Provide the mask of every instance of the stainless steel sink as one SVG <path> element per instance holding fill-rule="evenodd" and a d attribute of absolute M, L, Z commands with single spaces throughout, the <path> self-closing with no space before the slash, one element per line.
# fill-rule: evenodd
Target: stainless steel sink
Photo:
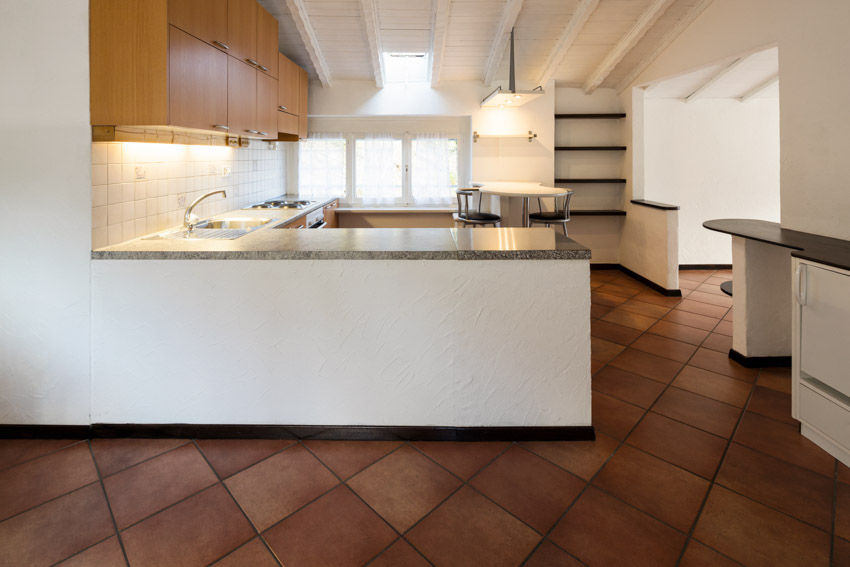
<path fill-rule="evenodd" d="M 195 225 L 195 229 L 254 229 L 265 225 L 276 219 L 264 218 L 213 218 L 201 221 Z"/>

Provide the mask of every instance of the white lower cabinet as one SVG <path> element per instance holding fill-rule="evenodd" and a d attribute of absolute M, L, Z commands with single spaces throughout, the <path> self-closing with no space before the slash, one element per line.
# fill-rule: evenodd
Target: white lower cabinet
<path fill-rule="evenodd" d="M 850 467 L 850 272 L 800 259 L 794 259 L 794 310 L 792 415 L 800 421 L 802 434 Z"/>

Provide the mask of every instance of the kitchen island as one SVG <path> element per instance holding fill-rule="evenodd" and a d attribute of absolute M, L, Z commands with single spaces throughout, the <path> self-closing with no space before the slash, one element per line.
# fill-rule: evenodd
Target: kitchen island
<path fill-rule="evenodd" d="M 590 403 L 589 250 L 550 229 L 375 229 L 285 230 L 265 227 L 236 240 L 136 240 L 92 252 L 93 319 L 92 328 L 92 422 L 117 434 L 148 424 L 155 433 L 165 424 L 191 424 L 165 430 L 187 432 L 186 427 L 233 426 L 246 435 L 447 439 L 592 439 Z"/>

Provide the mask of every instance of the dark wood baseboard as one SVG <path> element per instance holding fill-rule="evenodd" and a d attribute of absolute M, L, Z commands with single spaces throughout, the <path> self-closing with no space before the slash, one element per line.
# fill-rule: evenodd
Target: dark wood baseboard
<path fill-rule="evenodd" d="M 101 424 L 91 425 L 91 438 L 180 438 L 265 439 L 367 440 L 446 441 L 585 441 L 596 439 L 593 426 L 533 427 L 468 427 L 400 426 L 327 426 L 271 425 L 191 424 Z"/>
<path fill-rule="evenodd" d="M 729 350 L 729 358 L 741 365 L 747 368 L 755 368 L 778 367 L 790 368 L 792 365 L 792 356 L 752 357 L 745 356 L 733 349 Z"/>
<path fill-rule="evenodd" d="M 24 425 L 0 424 L 0 439 L 89 439 L 91 427 L 88 425 Z"/>
<path fill-rule="evenodd" d="M 732 269 L 732 264 L 684 264 L 678 266 L 679 270 L 719 270 Z"/>

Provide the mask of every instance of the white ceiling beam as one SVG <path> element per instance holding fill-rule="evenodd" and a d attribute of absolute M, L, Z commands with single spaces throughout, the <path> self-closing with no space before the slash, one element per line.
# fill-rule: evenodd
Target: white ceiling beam
<path fill-rule="evenodd" d="M 330 87 L 332 84 L 332 79 L 311 23 L 303 0 L 285 0 L 286 5 L 289 10 L 292 17 L 321 83 L 323 87 Z"/>
<path fill-rule="evenodd" d="M 377 88 L 383 88 L 384 84 L 384 70 L 378 16 L 377 0 L 361 0 L 361 11 L 364 21 L 364 25 L 368 41 L 370 47 L 371 61 L 374 73 Z"/>
<path fill-rule="evenodd" d="M 511 31 L 515 24 L 523 4 L 523 0 L 507 0 L 500 21 L 498 29 L 491 46 L 484 70 L 483 81 L 485 85 L 491 85 L 494 79 L 504 53 L 506 44 L 509 38 Z"/>
<path fill-rule="evenodd" d="M 690 95 L 685 99 L 687 103 L 692 103 L 700 99 L 709 88 L 716 83 L 741 64 L 748 57 L 741 57 L 732 62 L 732 63 L 715 74 L 705 82 Z"/>
<path fill-rule="evenodd" d="M 431 79 L 431 87 L 439 87 L 443 57 L 445 50 L 449 17 L 450 0 L 435 0 L 434 5 L 434 14 L 432 30 L 432 56 Z"/>
<path fill-rule="evenodd" d="M 594 11 L 598 8 L 599 0 L 583 0 L 571 18 L 568 24 L 561 34 L 553 49 L 549 54 L 545 68 L 537 83 L 539 85 L 545 85 L 552 77 L 560 65 L 568 51 Z"/>
<path fill-rule="evenodd" d="M 582 89 L 588 94 L 592 93 L 609 75 L 674 1 L 675 0 L 653 0 L 639 18 L 607 55 L 588 78 Z"/>
<path fill-rule="evenodd" d="M 778 83 L 780 75 L 776 74 L 763 82 L 749 91 L 740 98 L 741 102 L 747 102 L 760 94 L 777 83 Z"/>
<path fill-rule="evenodd" d="M 652 51 L 637 64 L 621 82 L 617 87 L 618 94 L 628 88 L 659 55 L 664 52 L 675 39 L 707 8 L 711 4 L 713 0 L 701 0 L 683 17 L 669 33 L 665 35 Z"/>

